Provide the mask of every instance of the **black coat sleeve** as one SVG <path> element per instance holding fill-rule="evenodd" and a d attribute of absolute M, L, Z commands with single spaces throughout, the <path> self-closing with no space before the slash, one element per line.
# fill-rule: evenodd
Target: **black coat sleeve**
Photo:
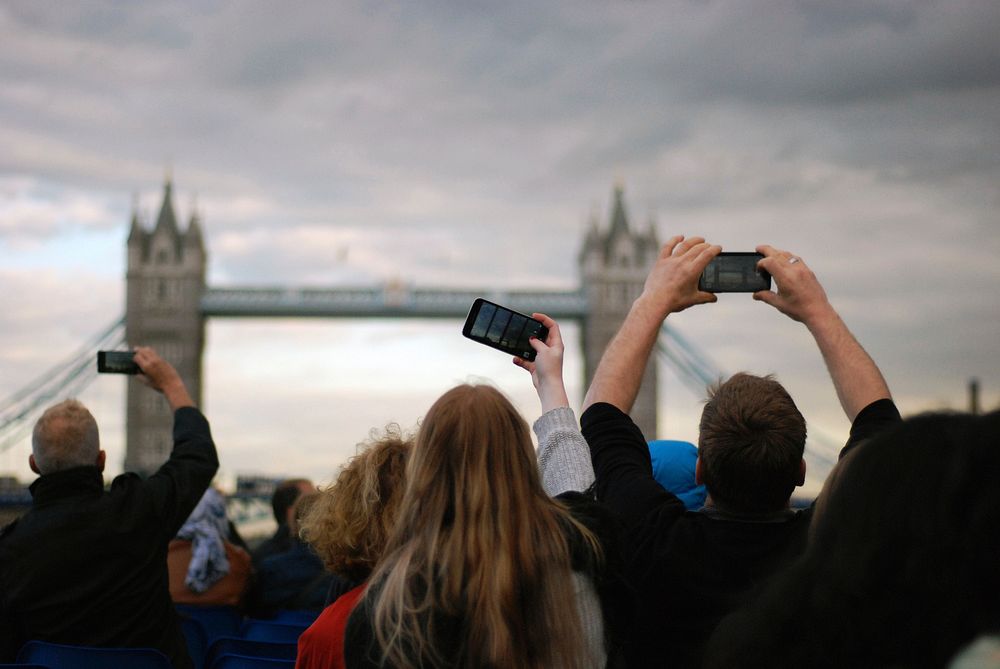
<path fill-rule="evenodd" d="M 891 399 L 880 399 L 871 403 L 859 412 L 852 425 L 849 438 L 840 454 L 841 459 L 851 450 L 882 432 L 900 423 L 902 419 L 896 406 Z"/>
<path fill-rule="evenodd" d="M 173 431 L 173 447 L 170 457 L 155 473 L 142 483 L 141 494 L 147 509 L 150 505 L 166 536 L 173 537 L 184 523 L 210 484 L 219 466 L 218 457 L 207 420 L 199 410 L 193 407 L 182 407 L 175 412 Z"/>
<path fill-rule="evenodd" d="M 610 404 L 598 403 L 588 408 L 581 417 L 582 432 L 589 445 L 595 473 L 595 492 L 598 499 L 618 515 L 627 526 L 635 526 L 654 509 L 660 514 L 681 516 L 685 510 L 683 503 L 675 496 L 664 489 L 654 478 L 647 442 L 639 429 L 627 414 Z"/>

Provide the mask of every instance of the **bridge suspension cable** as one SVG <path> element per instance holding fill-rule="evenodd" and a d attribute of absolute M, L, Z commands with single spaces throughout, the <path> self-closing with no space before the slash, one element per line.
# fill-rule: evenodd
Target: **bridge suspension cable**
<path fill-rule="evenodd" d="M 54 399 L 79 395 L 96 377 L 96 354 L 98 350 L 113 349 L 123 345 L 125 340 L 124 316 L 118 318 L 94 336 L 72 355 L 46 371 L 0 404 L 0 454 L 18 443 L 26 436 L 39 416 Z"/>

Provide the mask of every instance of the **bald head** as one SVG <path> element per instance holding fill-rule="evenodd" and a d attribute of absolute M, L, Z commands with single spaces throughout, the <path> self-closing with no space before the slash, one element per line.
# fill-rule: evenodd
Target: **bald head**
<path fill-rule="evenodd" d="M 100 450 L 98 426 L 93 416 L 83 404 L 73 399 L 64 401 L 49 408 L 40 417 L 33 430 L 31 465 L 38 474 L 47 474 L 75 467 L 89 465 L 103 466 L 103 454 Z"/>

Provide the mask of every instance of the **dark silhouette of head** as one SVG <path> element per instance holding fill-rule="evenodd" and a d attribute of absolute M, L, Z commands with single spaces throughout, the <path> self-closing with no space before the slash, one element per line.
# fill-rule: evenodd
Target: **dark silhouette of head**
<path fill-rule="evenodd" d="M 913 418 L 861 445 L 836 468 L 819 499 L 807 549 L 799 559 L 760 595 L 751 607 L 725 620 L 710 645 L 714 651 L 712 667 L 753 667 L 758 660 L 769 666 L 942 667 L 964 645 L 979 635 L 1000 629 L 1000 512 L 1000 411 L 988 415 L 930 414 Z"/>
<path fill-rule="evenodd" d="M 315 492 L 315 486 L 307 478 L 286 479 L 278 484 L 272 496 L 271 503 L 276 522 L 280 525 L 287 525 L 291 519 L 290 512 L 297 499 L 305 492 Z"/>

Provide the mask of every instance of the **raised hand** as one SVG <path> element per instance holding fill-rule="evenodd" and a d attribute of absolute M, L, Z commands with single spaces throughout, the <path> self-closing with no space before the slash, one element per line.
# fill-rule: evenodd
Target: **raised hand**
<path fill-rule="evenodd" d="M 569 407 L 562 374 L 564 351 L 564 345 L 558 323 L 543 313 L 533 313 L 532 317 L 541 322 L 549 330 L 545 342 L 532 338 L 529 342 L 536 352 L 535 361 L 528 361 L 518 357 L 513 358 L 514 364 L 530 372 L 533 384 L 540 399 L 543 413 L 558 407 Z"/>

